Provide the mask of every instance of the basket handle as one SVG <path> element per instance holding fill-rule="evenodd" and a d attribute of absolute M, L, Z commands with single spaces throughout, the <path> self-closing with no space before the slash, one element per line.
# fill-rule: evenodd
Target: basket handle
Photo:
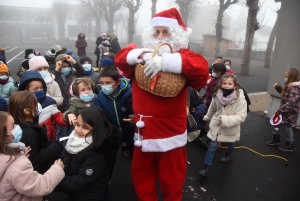
<path fill-rule="evenodd" d="M 171 54 L 172 52 L 173 54 L 173 49 L 171 45 L 170 44 L 166 42 L 161 42 L 163 43 L 159 43 L 156 47 L 153 53 L 152 58 L 155 57 L 158 51 L 161 46 L 165 45 L 169 46 Z"/>

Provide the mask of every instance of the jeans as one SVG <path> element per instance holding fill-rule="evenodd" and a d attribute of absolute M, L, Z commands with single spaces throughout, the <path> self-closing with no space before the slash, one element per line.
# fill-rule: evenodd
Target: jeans
<path fill-rule="evenodd" d="M 204 164 L 209 165 L 211 166 L 215 151 L 217 150 L 219 143 L 220 142 L 215 141 L 211 141 L 211 142 L 206 153 L 205 160 L 204 159 Z M 234 143 L 228 143 L 228 148 L 227 153 L 228 155 L 232 155 L 233 153 L 234 147 Z"/>
<path fill-rule="evenodd" d="M 74 126 L 61 126 L 56 124 L 56 140 L 58 141 L 60 138 L 65 137 L 70 135 L 74 128 L 72 127 Z"/>
<path fill-rule="evenodd" d="M 289 124 L 284 123 L 283 125 L 284 127 L 285 132 L 287 135 L 286 141 L 292 142 L 294 141 L 293 134 L 292 126 Z M 274 129 L 273 132 L 274 135 L 280 135 L 279 130 L 278 128 L 278 130 Z"/>

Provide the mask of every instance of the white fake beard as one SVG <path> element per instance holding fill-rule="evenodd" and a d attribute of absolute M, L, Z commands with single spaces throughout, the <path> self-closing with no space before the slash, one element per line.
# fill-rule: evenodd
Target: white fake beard
<path fill-rule="evenodd" d="M 151 27 L 146 29 L 145 29 L 143 33 L 142 34 L 142 44 L 144 48 L 148 48 L 155 49 L 158 44 L 162 42 L 166 42 L 170 44 L 172 47 L 174 52 L 178 52 L 181 48 L 188 48 L 188 39 L 189 33 L 182 28 L 183 27 L 173 28 L 168 28 L 171 35 L 169 38 L 165 38 L 161 40 L 153 37 L 155 30 L 155 29 Z M 170 53 L 170 49 L 169 47 L 165 45 L 160 48 L 158 52 L 158 55 L 162 55 L 164 53 Z"/>

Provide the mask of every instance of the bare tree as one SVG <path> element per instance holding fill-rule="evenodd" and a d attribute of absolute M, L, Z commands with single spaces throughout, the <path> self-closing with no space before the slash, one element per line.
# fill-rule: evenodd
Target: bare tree
<path fill-rule="evenodd" d="M 257 15 L 260 8 L 259 5 L 259 0 L 246 0 L 246 4 L 248 8 L 247 26 L 246 31 L 245 40 L 244 49 L 241 67 L 240 72 L 241 75 L 249 75 L 249 69 L 251 57 L 252 50 L 252 46 L 255 32 L 260 28 L 259 25 L 257 18 Z"/>
<path fill-rule="evenodd" d="M 128 8 L 129 12 L 128 25 L 128 43 L 134 42 L 133 41 L 133 36 L 135 33 L 135 17 L 134 19 L 135 14 L 138 10 L 143 1 L 144 0 L 123 0 L 123 5 Z"/>
<path fill-rule="evenodd" d="M 152 0 L 152 9 L 151 7 L 152 14 L 152 18 L 156 13 L 156 8 L 157 0 Z"/>
<path fill-rule="evenodd" d="M 86 36 L 87 35 L 89 40 L 91 39 L 91 35 L 92 33 L 91 29 L 92 25 L 92 19 L 93 17 L 91 12 L 89 12 L 89 8 L 86 7 L 82 8 L 80 7 L 76 12 L 76 19 L 78 30 L 83 30 L 87 30 Z M 82 31 L 78 31 L 80 32 Z"/>
<path fill-rule="evenodd" d="M 114 20 L 114 16 L 117 10 L 119 10 L 122 5 L 122 1 L 120 0 L 103 0 L 103 7 L 102 7 L 104 11 L 106 22 L 107 20 L 108 28 L 108 33 L 112 33 L 114 32 L 113 28 Z"/>
<path fill-rule="evenodd" d="M 81 0 L 82 4 L 86 6 L 91 10 L 96 23 L 95 35 L 97 36 L 100 32 L 101 34 L 101 20 L 102 14 L 103 0 Z"/>
<path fill-rule="evenodd" d="M 55 16 L 57 20 L 59 36 L 59 39 L 65 40 L 65 26 L 67 15 L 67 4 L 66 0 L 60 1 L 57 0 L 53 2 L 52 7 L 53 10 L 55 14 Z"/>
<path fill-rule="evenodd" d="M 215 56 L 218 56 L 220 52 L 220 46 L 222 39 L 224 26 L 223 28 L 223 15 L 225 11 L 230 5 L 235 4 L 239 1 L 237 0 L 219 0 L 220 6 L 217 17 L 216 26 L 215 24 L 216 32 L 216 43 L 215 52 Z"/>
<path fill-rule="evenodd" d="M 191 17 L 194 10 L 199 4 L 200 3 L 199 0 L 176 0 L 177 5 L 178 3 L 179 8 L 182 18 L 186 25 L 188 24 L 188 20 L 190 16 Z"/>

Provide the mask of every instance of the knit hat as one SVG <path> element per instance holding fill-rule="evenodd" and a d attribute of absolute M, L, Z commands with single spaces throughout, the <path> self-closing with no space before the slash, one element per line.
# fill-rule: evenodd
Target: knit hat
<path fill-rule="evenodd" d="M 36 55 L 34 50 L 32 49 L 26 49 L 25 52 L 25 59 L 28 59 L 28 55 L 32 53 L 34 53 L 34 55 Z"/>
<path fill-rule="evenodd" d="M 53 45 L 50 50 L 52 50 L 50 51 L 54 54 L 63 48 L 60 47 L 62 46 L 57 45 Z"/>
<path fill-rule="evenodd" d="M 20 84 L 18 88 L 19 91 L 24 91 L 26 89 L 26 85 L 30 82 L 35 80 L 37 81 L 41 81 L 43 86 L 43 90 L 46 92 L 47 91 L 47 87 L 45 82 L 43 78 L 42 77 L 39 72 L 31 70 L 32 71 L 25 71 L 22 75 L 22 76 L 20 80 Z"/>
<path fill-rule="evenodd" d="M 0 63 L 0 73 L 5 73 L 9 74 L 9 70 L 6 64 L 2 63 Z"/>
<path fill-rule="evenodd" d="M 46 61 L 49 63 L 54 63 L 55 61 L 55 53 L 52 53 L 50 49 L 49 51 L 46 52 L 45 57 Z"/>
<path fill-rule="evenodd" d="M 105 31 L 104 33 L 103 31 L 101 34 L 102 37 L 102 35 L 106 35 Z"/>
<path fill-rule="evenodd" d="M 165 10 L 154 15 L 151 21 L 151 26 L 154 27 L 159 26 L 172 27 L 174 28 L 180 26 L 185 30 L 187 30 L 187 28 L 184 22 L 183 21 L 181 16 L 179 12 L 176 8 L 172 8 L 168 10 Z M 190 28 L 189 31 L 191 30 Z"/>
<path fill-rule="evenodd" d="M 64 57 L 68 55 L 67 54 L 60 54 L 56 56 L 55 61 L 55 62 L 62 61 L 66 61 L 67 62 L 66 58 Z"/>
<path fill-rule="evenodd" d="M 29 59 L 25 59 L 24 62 L 23 60 L 21 64 L 24 69 L 28 70 L 29 68 Z"/>
<path fill-rule="evenodd" d="M 92 64 L 92 62 L 91 58 L 87 57 L 88 56 L 84 56 L 82 57 L 81 57 L 79 62 L 81 63 L 79 64 L 82 64 L 87 61 L 91 64 Z"/>
<path fill-rule="evenodd" d="M 102 63 L 100 63 L 102 67 L 111 66 L 109 65 L 114 65 L 114 61 L 112 59 L 108 58 L 104 58 L 101 62 Z"/>
<path fill-rule="evenodd" d="M 29 70 L 35 70 L 41 67 L 48 67 L 49 69 L 49 65 L 48 63 L 43 56 L 37 56 L 33 57 L 33 58 L 29 60 Z"/>

